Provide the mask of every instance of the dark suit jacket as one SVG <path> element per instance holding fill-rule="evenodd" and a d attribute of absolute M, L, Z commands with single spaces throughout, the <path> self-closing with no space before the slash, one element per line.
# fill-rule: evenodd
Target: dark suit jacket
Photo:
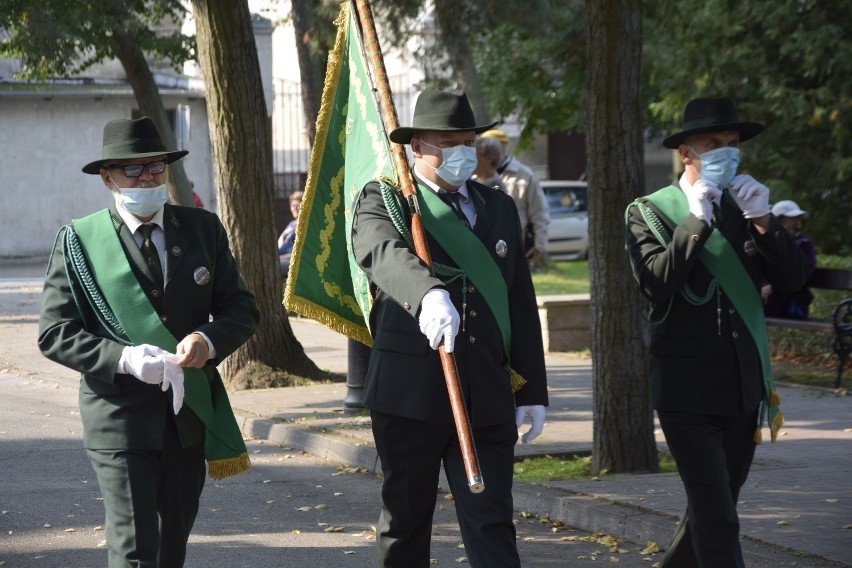
<path fill-rule="evenodd" d="M 690 214 L 677 226 L 672 226 L 661 216 L 672 239 L 668 246 L 660 245 L 635 207 L 631 207 L 628 220 L 627 250 L 640 291 L 653 303 L 652 321 L 664 320 L 651 326 L 651 380 L 653 405 L 657 410 L 731 416 L 747 413 L 757 408 L 763 395 L 762 371 L 758 353 L 742 319 L 724 293 L 714 296 L 705 304 L 696 306 L 686 301 L 680 292 L 686 283 L 699 295 L 704 295 L 713 277 L 700 261 L 699 256 L 712 231 L 707 224 Z M 722 233 L 731 244 L 758 291 L 764 280 L 781 290 L 795 290 L 803 285 L 805 277 L 805 259 L 778 220 L 772 216 L 770 230 L 762 236 L 753 229 L 751 221 L 745 219 L 732 197 L 726 194 L 722 202 Z M 645 199 L 646 205 L 657 210 Z"/>
<path fill-rule="evenodd" d="M 89 303 L 63 247 L 67 226 L 59 230 L 46 275 L 41 308 L 38 345 L 45 357 L 82 373 L 79 394 L 85 446 L 90 449 L 161 449 L 167 417 L 171 411 L 171 390 L 163 394 L 159 385 L 149 385 L 130 375 L 114 373 L 122 351 L 129 341 L 108 328 Z M 165 326 L 179 340 L 195 330 L 207 334 L 218 356 L 203 368 L 209 379 L 217 375 L 216 365 L 240 346 L 255 332 L 259 319 L 255 299 L 240 277 L 224 228 L 216 215 L 202 209 L 166 205 L 164 213 L 167 282 L 164 289 L 155 284 L 132 235 L 112 205 L 110 209 L 123 247 L 135 274 Z M 200 421 L 185 404 L 175 419 L 184 447 L 202 441 L 205 432 Z M 202 284 L 196 282 L 193 272 L 202 267 L 209 271 L 209 281 Z"/>
<path fill-rule="evenodd" d="M 467 182 L 478 214 L 474 230 L 497 265 L 507 286 L 512 333 L 511 366 L 527 379 L 527 385 L 513 396 L 507 371 L 501 335 L 494 317 L 473 284 L 467 282 L 466 307 L 463 303 L 461 278 L 447 284 L 434 277 L 409 248 L 390 220 L 377 183 L 366 185 L 357 204 L 353 229 L 353 246 L 356 259 L 369 278 L 374 299 L 369 321 L 374 344 L 365 383 L 364 404 L 368 408 L 385 413 L 439 423 L 452 423 L 452 415 L 438 353 L 431 349 L 425 336 L 420 332 L 417 317 L 422 298 L 431 287 L 446 287 L 460 315 L 465 312 L 465 331 L 459 330 L 454 349 L 461 385 L 473 426 L 494 425 L 514 420 L 514 405 L 547 404 L 546 380 L 540 323 L 534 291 L 523 247 L 518 215 L 514 202 L 507 195 L 473 182 Z M 455 266 L 451 259 L 432 237 L 426 235 L 433 262 Z M 502 259 L 496 252 L 496 244 L 501 240 L 507 244 L 508 252 Z"/>

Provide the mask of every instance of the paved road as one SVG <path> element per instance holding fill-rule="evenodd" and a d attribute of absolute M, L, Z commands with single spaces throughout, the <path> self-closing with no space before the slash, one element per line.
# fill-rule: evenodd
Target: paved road
<path fill-rule="evenodd" d="M 243 411 L 243 431 L 258 438 L 248 442 L 255 467 L 250 473 L 207 486 L 186 566 L 298 566 L 311 561 L 320 566 L 371 566 L 376 563 L 371 528 L 377 518 L 379 482 L 370 472 L 340 473 L 336 461 L 375 467 L 374 450 L 371 446 L 365 417 L 341 418 L 342 384 L 311 387 L 232 393 L 232 402 Z M 8 270 L 0 263 L 0 398 L 4 403 L 0 425 L 0 566 L 103 566 L 102 511 L 94 478 L 81 446 L 76 401 L 77 375 L 42 358 L 35 347 L 40 287 L 32 270 Z M 852 484 L 845 473 L 851 467 L 852 415 L 848 397 L 836 397 L 827 392 L 786 388 L 782 397 L 788 417 L 781 443 L 759 447 L 758 458 L 740 504 L 746 560 L 748 568 L 803 567 L 852 566 Z M 613 553 L 604 545 L 580 541 L 590 534 L 553 525 L 518 513 L 519 546 L 525 566 L 581 566 L 594 560 L 618 559 L 621 566 L 652 566 L 662 555 L 646 558 L 639 553 L 648 538 L 665 545 L 684 504 L 681 485 L 674 474 L 646 476 L 606 476 L 597 481 L 558 482 L 534 486 L 519 483 L 516 487 L 516 506 L 549 514 L 578 527 L 620 535 L 639 544 L 621 543 Z M 591 443 L 590 364 L 553 353 L 547 357 L 553 403 L 543 441 L 525 449 L 544 451 Z M 314 359 L 325 368 L 337 370 L 346 362 L 345 340 L 308 320 L 293 320 L 295 333 Z M 433 554 L 438 565 L 464 565 L 451 502 L 442 497 L 436 518 Z M 327 527 L 344 527 L 342 532 L 324 532 Z M 307 447 L 313 456 L 298 451 Z"/>
<path fill-rule="evenodd" d="M 215 482 L 209 479 L 202 498 L 201 512 L 190 543 L 186 567 L 215 568 L 301 566 L 336 567 L 375 566 L 375 535 L 380 479 L 365 470 L 342 466 L 297 450 L 261 440 L 247 442 L 254 466 L 247 474 Z M 0 395 L 4 408 L 0 418 L 0 563 L 4 567 L 86 568 L 105 565 L 103 513 L 96 481 L 83 451 L 75 387 L 62 380 L 20 376 L 5 369 L 0 371 Z M 636 545 L 621 543 L 619 552 L 610 552 L 610 546 L 582 541 L 591 535 L 520 514 L 516 515 L 520 550 L 526 566 L 566 566 L 567 559 L 618 558 L 622 567 L 649 567 Z M 465 565 L 453 504 L 445 492 L 441 496 L 435 522 L 432 554 L 436 567 Z"/>

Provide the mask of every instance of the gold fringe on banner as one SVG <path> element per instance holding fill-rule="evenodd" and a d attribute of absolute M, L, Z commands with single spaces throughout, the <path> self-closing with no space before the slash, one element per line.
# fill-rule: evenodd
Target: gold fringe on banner
<path fill-rule="evenodd" d="M 212 460 L 208 461 L 208 473 L 211 478 L 217 480 L 247 472 L 251 467 L 251 463 L 248 454 L 245 452 L 238 456 L 222 459 Z"/>

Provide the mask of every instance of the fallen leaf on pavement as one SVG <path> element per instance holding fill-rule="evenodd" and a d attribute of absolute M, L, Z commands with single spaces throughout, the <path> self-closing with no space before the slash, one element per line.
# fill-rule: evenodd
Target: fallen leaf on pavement
<path fill-rule="evenodd" d="M 647 555 L 661 552 L 659 546 L 653 541 L 647 541 L 646 547 L 639 553 L 642 555 Z"/>

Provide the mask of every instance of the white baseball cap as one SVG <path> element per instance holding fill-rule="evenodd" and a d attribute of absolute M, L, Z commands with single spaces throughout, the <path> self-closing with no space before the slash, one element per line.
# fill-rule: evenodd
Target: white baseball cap
<path fill-rule="evenodd" d="M 800 209 L 797 203 L 791 200 L 782 200 L 772 206 L 771 213 L 777 217 L 800 217 L 808 218 L 808 213 Z"/>

